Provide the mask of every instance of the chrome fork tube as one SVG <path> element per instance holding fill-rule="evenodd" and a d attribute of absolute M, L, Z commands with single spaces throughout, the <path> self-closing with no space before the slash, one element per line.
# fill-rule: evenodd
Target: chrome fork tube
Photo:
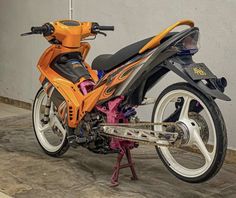
<path fill-rule="evenodd" d="M 44 112 L 44 116 L 43 120 L 44 124 L 47 124 L 49 121 L 49 116 L 51 105 L 51 101 L 50 97 L 47 97 L 47 100 Z"/>

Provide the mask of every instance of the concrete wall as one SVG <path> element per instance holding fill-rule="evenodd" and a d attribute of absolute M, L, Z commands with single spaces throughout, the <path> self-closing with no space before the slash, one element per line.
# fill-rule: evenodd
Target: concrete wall
<path fill-rule="evenodd" d="M 199 53 L 195 56 L 195 60 L 206 63 L 217 76 L 226 76 L 229 83 L 226 93 L 232 98 L 232 102 L 227 102 L 217 101 L 225 118 L 228 130 L 229 142 L 229 147 L 236 149 L 236 133 L 233 131 L 236 129 L 234 115 L 236 108 L 236 76 L 235 60 L 236 48 L 236 39 L 234 38 L 236 34 L 236 1 L 232 0 L 177 0 L 138 0 L 100 0 L 102 1 L 93 0 L 77 1 L 74 1 L 74 18 L 83 21 L 95 21 L 105 25 L 115 25 L 115 32 L 110 32 L 106 38 L 99 36 L 96 40 L 91 42 L 92 49 L 88 58 L 89 62 L 97 55 L 104 53 L 112 53 L 126 45 L 149 36 L 155 35 L 164 28 L 180 19 L 192 19 L 200 29 L 201 33 L 201 48 Z M 35 65 L 39 56 L 47 45 L 45 41 L 40 36 L 36 36 L 21 38 L 19 34 L 28 30 L 31 25 L 36 25 L 59 18 L 65 18 L 68 16 L 67 12 L 68 4 L 67 0 L 61 1 L 52 0 L 48 1 L 44 0 L 26 0 L 22 1 L 12 0 L 0 0 L 0 22 L 1 26 L 0 37 L 0 47 L 1 51 L 0 58 L 0 95 L 22 100 L 27 102 L 31 102 L 38 86 L 38 73 L 36 70 Z M 179 80 L 175 75 L 170 74 L 147 95 L 157 97 L 158 93 L 168 85 Z M 152 106 L 140 110 L 141 119 L 150 119 Z"/>
<path fill-rule="evenodd" d="M 0 96 L 8 97 L 28 102 L 32 102 L 36 92 L 40 85 L 38 81 L 39 74 L 36 68 L 37 61 L 44 50 L 49 45 L 45 39 L 41 36 L 36 36 L 20 37 L 21 33 L 30 31 L 30 27 L 34 25 L 40 25 L 46 22 L 58 19 L 59 18 L 67 18 L 68 14 L 68 4 L 67 0 L 60 1 L 56 0 L 20 0 L 22 1 L 14 0 L 0 0 L 0 52 Z"/>

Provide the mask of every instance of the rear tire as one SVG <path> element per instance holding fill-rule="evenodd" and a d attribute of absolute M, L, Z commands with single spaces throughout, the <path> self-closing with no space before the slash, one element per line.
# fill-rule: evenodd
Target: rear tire
<path fill-rule="evenodd" d="M 165 101 L 165 97 L 170 97 L 171 93 L 179 94 L 183 93 L 188 94 L 194 96 L 200 100 L 202 105 L 206 107 L 206 111 L 208 111 L 211 118 L 213 122 L 214 128 L 213 133 L 215 130 L 216 143 L 215 147 L 215 152 L 214 157 L 212 154 L 212 160 L 209 165 L 209 167 L 200 174 L 195 176 L 189 172 L 184 173 L 184 169 L 180 168 L 182 165 L 178 167 L 175 160 L 171 161 L 172 159 L 167 153 L 163 147 L 156 147 L 157 152 L 160 158 L 169 171 L 178 178 L 186 182 L 193 183 L 198 183 L 206 181 L 211 178 L 218 173 L 223 164 L 226 153 L 227 145 L 227 139 L 226 128 L 224 120 L 219 108 L 215 102 L 211 97 L 208 97 L 193 87 L 189 84 L 185 83 L 178 83 L 172 85 L 168 87 L 161 93 L 156 102 L 153 109 L 152 118 L 152 122 L 159 122 L 164 121 L 156 118 L 163 117 L 159 115 L 164 107 L 160 103 Z M 205 158 L 206 162 L 207 164 L 207 160 Z"/>

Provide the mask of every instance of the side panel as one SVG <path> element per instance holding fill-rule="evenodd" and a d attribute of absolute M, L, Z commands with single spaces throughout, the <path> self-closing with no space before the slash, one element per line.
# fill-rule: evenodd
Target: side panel
<path fill-rule="evenodd" d="M 117 96 L 116 92 L 117 93 L 121 87 L 124 87 L 124 85 L 134 74 L 135 76 L 136 71 L 143 65 L 147 58 L 148 57 L 142 57 L 136 61 L 131 61 L 120 67 L 112 71 L 107 74 L 100 80 L 96 86 L 96 88 L 103 86 L 104 88 L 99 98 L 99 103 L 102 103 L 112 98 Z"/>
<path fill-rule="evenodd" d="M 129 95 L 139 88 L 139 86 L 142 86 L 142 84 L 147 78 L 153 70 L 154 69 L 159 66 L 162 62 L 173 56 L 178 52 L 175 48 L 170 48 L 171 44 L 172 44 L 185 36 L 189 34 L 193 31 L 198 30 L 198 28 L 194 27 L 193 27 L 173 35 L 173 36 L 154 49 L 153 49 L 151 54 L 150 55 L 141 67 L 137 69 L 136 74 L 131 76 L 127 81 L 126 83 L 120 86 L 114 94 L 115 96 L 124 95 Z"/>
<path fill-rule="evenodd" d="M 83 98 L 83 96 L 78 89 L 73 83 L 66 79 L 60 76 L 49 67 L 48 68 L 43 70 L 39 67 L 40 72 L 44 75 L 53 86 L 53 87 L 57 89 L 60 94 L 64 97 L 67 104 L 68 110 L 68 115 L 71 115 L 72 113 L 72 116 L 68 116 L 68 125 L 73 128 L 75 128 L 76 127 L 78 123 L 77 114 L 81 109 L 80 108 L 82 104 Z M 70 113 L 69 111 L 70 108 Z"/>

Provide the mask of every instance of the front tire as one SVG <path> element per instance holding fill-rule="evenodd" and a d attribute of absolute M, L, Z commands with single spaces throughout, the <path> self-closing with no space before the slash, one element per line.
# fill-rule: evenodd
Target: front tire
<path fill-rule="evenodd" d="M 35 99 L 34 100 L 32 116 L 33 123 L 33 127 L 37 141 L 45 153 L 53 157 L 59 157 L 65 153 L 69 148 L 69 144 L 67 138 L 66 131 L 58 119 L 54 111 L 53 104 L 54 103 L 51 103 L 49 119 L 49 123 L 47 124 L 43 124 L 42 120 L 43 120 L 45 105 L 46 107 L 45 100 L 47 100 L 47 95 L 43 89 L 44 88 L 40 88 L 36 95 Z M 58 138 L 56 137 L 60 135 L 61 136 L 57 139 Z M 58 135 L 54 133 L 60 133 Z M 55 128 L 57 129 L 56 132 L 55 132 Z"/>
<path fill-rule="evenodd" d="M 178 178 L 186 182 L 197 183 L 206 181 L 216 175 L 222 166 L 224 161 L 227 147 L 227 139 L 225 123 L 221 113 L 215 101 L 210 97 L 208 97 L 187 83 L 177 83 L 166 88 L 160 95 L 155 103 L 152 115 L 152 122 L 161 122 L 165 120 L 164 113 L 167 109 L 167 106 L 172 103 L 175 103 L 174 108 L 176 108 L 176 103 L 181 99 L 183 100 L 180 112 L 175 122 L 187 126 L 189 131 L 186 130 L 189 134 L 187 142 L 181 149 L 161 147 L 155 147 L 160 158 L 169 171 Z M 189 107 L 194 102 L 204 109 L 200 112 L 192 112 Z M 194 159 L 197 155 L 202 155 L 195 160 L 200 167 L 193 165 Z M 155 126 L 155 130 L 163 130 L 163 126 Z M 202 163 L 199 162 L 203 155 Z M 191 158 L 188 152 L 192 153 Z"/>

